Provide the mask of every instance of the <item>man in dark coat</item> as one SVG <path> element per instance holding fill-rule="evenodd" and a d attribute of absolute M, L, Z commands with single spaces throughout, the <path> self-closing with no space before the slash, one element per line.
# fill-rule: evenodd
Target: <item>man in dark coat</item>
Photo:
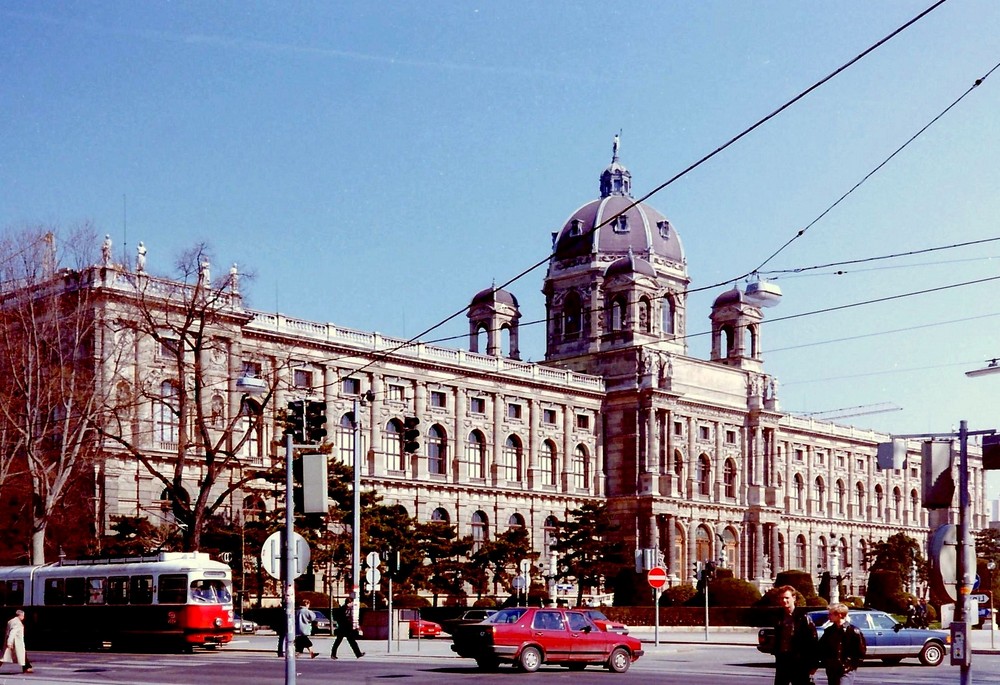
<path fill-rule="evenodd" d="M 349 596 L 343 606 L 338 609 L 333 618 L 336 622 L 335 634 L 336 638 L 332 646 L 331 655 L 331 659 L 338 659 L 337 652 L 341 643 L 346 639 L 349 645 L 357 658 L 360 658 L 366 654 L 361 651 L 357 643 L 353 620 L 353 601 Z"/>
<path fill-rule="evenodd" d="M 846 621 L 849 609 L 843 604 L 834 604 L 829 607 L 829 616 L 832 623 L 826 627 L 818 645 L 818 661 L 825 669 L 829 685 L 852 685 L 858 668 L 861 664 L 867 652 L 866 640 L 860 630 Z"/>
<path fill-rule="evenodd" d="M 792 586 L 786 585 L 777 588 L 779 600 L 783 609 L 782 616 L 775 628 L 775 651 L 776 663 L 774 685 L 809 685 L 812 674 L 816 668 L 817 631 L 813 623 L 806 614 L 795 614 L 796 592 Z"/>

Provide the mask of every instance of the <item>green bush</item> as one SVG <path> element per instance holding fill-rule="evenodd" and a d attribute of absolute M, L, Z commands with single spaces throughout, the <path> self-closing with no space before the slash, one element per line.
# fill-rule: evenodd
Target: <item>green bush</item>
<path fill-rule="evenodd" d="M 429 600 L 419 595 L 413 594 L 404 594 L 398 595 L 394 598 L 394 608 L 405 609 L 403 608 L 414 609 L 419 609 L 431 606 Z"/>
<path fill-rule="evenodd" d="M 761 594 L 754 585 L 747 581 L 730 577 L 714 580 L 709 583 L 708 590 L 709 605 L 717 607 L 747 607 L 752 606 L 761 599 Z"/>
<path fill-rule="evenodd" d="M 841 602 L 847 606 L 852 609 L 858 609 L 863 608 L 864 604 L 864 600 L 862 597 L 854 596 L 841 597 Z"/>
<path fill-rule="evenodd" d="M 668 588 L 662 591 L 659 603 L 662 607 L 681 606 L 685 604 L 695 596 L 696 590 L 694 586 L 690 584 L 680 584 Z"/>
<path fill-rule="evenodd" d="M 476 600 L 473 604 L 473 608 L 495 608 L 499 606 L 499 604 L 495 598 L 491 597 L 483 597 Z"/>
<path fill-rule="evenodd" d="M 810 573 L 799 570 L 789 570 L 780 572 L 776 576 L 774 586 L 779 587 L 785 585 L 789 585 L 793 587 L 805 598 L 810 598 L 817 595 L 813 579 Z"/>

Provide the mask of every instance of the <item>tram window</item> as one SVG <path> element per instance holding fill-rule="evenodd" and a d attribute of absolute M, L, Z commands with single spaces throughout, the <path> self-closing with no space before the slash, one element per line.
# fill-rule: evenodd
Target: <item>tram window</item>
<path fill-rule="evenodd" d="M 81 605 L 85 604 L 88 596 L 87 587 L 87 579 L 82 577 L 72 577 L 65 580 L 65 604 L 70 605 Z"/>
<path fill-rule="evenodd" d="M 131 603 L 135 605 L 144 604 L 152 604 L 153 596 L 153 580 L 152 576 L 132 576 L 130 579 L 130 597 Z"/>
<path fill-rule="evenodd" d="M 45 605 L 62 605 L 65 601 L 65 581 L 60 578 L 51 578 L 46 581 L 44 593 L 44 601 Z"/>
<path fill-rule="evenodd" d="M 101 605 L 105 604 L 105 589 L 106 579 L 102 577 L 93 577 L 88 579 L 88 598 L 87 603 L 90 605 Z"/>
<path fill-rule="evenodd" d="M 158 604 L 184 604 L 187 600 L 187 579 L 185 575 L 181 574 L 164 574 L 159 577 Z"/>
<path fill-rule="evenodd" d="M 107 585 L 107 603 L 115 605 L 123 605 L 128 603 L 128 577 L 120 576 L 122 577 L 109 577 Z"/>
<path fill-rule="evenodd" d="M 20 606 L 24 604 L 23 586 L 23 582 L 19 580 L 0 581 L 0 605 L 11 606 Z"/>

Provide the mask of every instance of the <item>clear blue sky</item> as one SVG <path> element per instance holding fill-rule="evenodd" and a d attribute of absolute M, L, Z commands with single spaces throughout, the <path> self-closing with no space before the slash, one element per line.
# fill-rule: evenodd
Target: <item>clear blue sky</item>
<path fill-rule="evenodd" d="M 0 14 L 0 227 L 92 221 L 132 255 L 138 239 L 146 242 L 149 270 L 166 272 L 181 249 L 206 240 L 214 249 L 217 275 L 235 261 L 258 276 L 250 288 L 251 306 L 405 338 L 464 308 L 475 291 L 506 280 L 548 255 L 550 236 L 578 206 L 597 196 L 599 174 L 610 160 L 612 135 L 622 130 L 621 160 L 630 168 L 637 197 L 657 186 L 929 7 L 933 0 L 621 3 L 333 2 L 159 2 L 43 3 L 6 0 Z M 723 153 L 660 192 L 648 202 L 669 217 L 683 239 L 693 289 L 735 278 L 758 265 L 1000 62 L 1000 4 L 992 0 L 952 0 Z M 767 371 L 779 377 L 783 408 L 804 413 L 887 402 L 904 409 L 846 420 L 896 433 L 947 432 L 965 418 L 973 429 L 1000 427 L 1000 375 L 969 379 L 963 373 L 1000 354 L 1000 280 L 767 325 L 762 333 Z M 790 269 L 1000 237 L 1000 72 L 996 73 L 767 266 Z M 995 276 L 999 242 L 911 257 L 779 277 L 785 301 L 766 315 L 773 318 Z M 543 318 L 542 268 L 511 285 L 527 322 Z M 725 286 L 690 295 L 688 333 L 707 331 L 710 304 Z M 542 327 L 524 328 L 522 353 L 535 361 L 544 357 Z M 426 338 L 465 334 L 462 315 Z M 692 355 L 707 357 L 708 338 L 691 338 Z"/>

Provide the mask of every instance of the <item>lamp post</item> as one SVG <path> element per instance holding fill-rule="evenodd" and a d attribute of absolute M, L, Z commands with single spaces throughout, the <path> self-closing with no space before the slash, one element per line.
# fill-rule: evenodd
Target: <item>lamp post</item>
<path fill-rule="evenodd" d="M 831 576 L 830 605 L 839 603 L 840 599 L 839 586 L 840 586 L 839 563 L 839 546 L 837 543 L 835 532 L 831 532 L 830 545 L 830 572 Z"/>

